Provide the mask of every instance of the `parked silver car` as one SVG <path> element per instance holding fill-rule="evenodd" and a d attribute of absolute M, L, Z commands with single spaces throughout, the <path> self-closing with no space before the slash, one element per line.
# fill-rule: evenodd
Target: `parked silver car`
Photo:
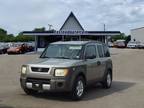
<path fill-rule="evenodd" d="M 5 44 L 1 45 L 0 46 L 0 54 L 4 54 L 7 53 L 7 49 L 9 48 L 8 45 L 3 45 Z"/>
<path fill-rule="evenodd" d="M 108 49 L 107 45 L 99 42 L 85 41 L 69 41 L 67 42 L 57 42 L 49 44 L 40 57 L 34 62 L 27 64 L 23 65 L 21 69 L 21 74 L 20 81 L 22 88 L 25 92 L 27 94 L 33 94 L 38 93 L 38 91 L 62 92 L 70 92 L 71 95 L 73 99 L 78 100 L 82 98 L 85 92 L 86 85 L 95 84 L 99 81 L 103 86 L 105 88 L 110 88 L 112 83 L 112 61 L 110 57 L 109 49 Z"/>
<path fill-rule="evenodd" d="M 139 48 L 140 44 L 141 43 L 137 41 L 135 42 L 131 41 L 127 44 L 127 48 Z"/>

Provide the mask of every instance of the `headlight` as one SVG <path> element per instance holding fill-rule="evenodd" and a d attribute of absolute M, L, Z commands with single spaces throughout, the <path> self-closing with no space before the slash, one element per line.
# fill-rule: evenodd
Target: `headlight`
<path fill-rule="evenodd" d="M 19 51 L 21 49 L 16 49 L 16 51 Z"/>
<path fill-rule="evenodd" d="M 26 66 L 22 66 L 21 71 L 22 74 L 26 74 L 27 68 Z"/>
<path fill-rule="evenodd" d="M 66 76 L 68 73 L 68 69 L 56 69 L 55 72 L 55 76 Z"/>

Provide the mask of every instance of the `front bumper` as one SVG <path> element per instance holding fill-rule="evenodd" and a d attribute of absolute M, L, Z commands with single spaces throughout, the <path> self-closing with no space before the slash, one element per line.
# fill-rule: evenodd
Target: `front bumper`
<path fill-rule="evenodd" d="M 43 91 L 59 92 L 67 91 L 71 91 L 72 87 L 71 86 L 70 81 L 69 81 L 64 78 L 56 78 L 48 79 L 32 78 L 20 78 L 21 87 L 24 88 L 36 90 Z"/>
<path fill-rule="evenodd" d="M 20 52 L 18 51 L 10 51 L 6 53 L 10 54 L 20 54 Z"/>

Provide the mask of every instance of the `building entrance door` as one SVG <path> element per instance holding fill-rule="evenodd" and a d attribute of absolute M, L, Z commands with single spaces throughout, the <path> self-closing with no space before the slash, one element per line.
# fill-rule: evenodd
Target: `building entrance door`
<path fill-rule="evenodd" d="M 72 36 L 71 39 L 71 41 L 76 41 L 80 40 L 79 36 Z"/>
<path fill-rule="evenodd" d="M 76 41 L 81 40 L 81 36 L 65 36 L 64 39 L 66 41 Z"/>

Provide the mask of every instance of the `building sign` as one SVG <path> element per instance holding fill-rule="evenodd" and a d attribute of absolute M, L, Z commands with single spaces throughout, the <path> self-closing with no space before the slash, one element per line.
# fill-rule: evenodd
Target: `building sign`
<path fill-rule="evenodd" d="M 60 34 L 67 35 L 81 35 L 88 34 L 88 32 L 86 31 L 56 31 L 55 33 L 58 35 L 62 35 Z"/>
<path fill-rule="evenodd" d="M 59 35 L 57 36 L 68 35 L 73 36 L 84 35 L 88 35 L 93 36 L 91 35 L 96 36 L 111 36 L 120 35 L 120 32 L 109 32 L 109 33 L 102 31 L 104 32 L 96 32 L 82 31 L 54 31 L 52 32 L 23 32 L 23 35 L 32 35 L 36 36 L 37 35 L 42 36 L 46 35 L 45 36 L 57 35 L 55 36 Z"/>

